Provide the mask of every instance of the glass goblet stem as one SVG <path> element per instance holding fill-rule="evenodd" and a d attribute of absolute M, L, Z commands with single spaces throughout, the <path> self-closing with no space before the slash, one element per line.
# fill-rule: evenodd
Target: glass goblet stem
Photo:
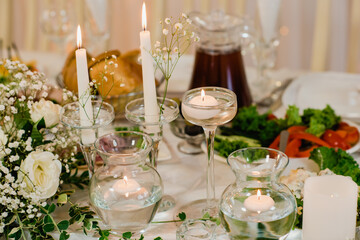
<path fill-rule="evenodd" d="M 215 126 L 204 126 L 203 128 L 205 133 L 207 150 L 207 177 L 206 181 L 207 187 L 207 204 L 205 211 L 209 212 L 210 214 L 211 209 L 215 208 L 217 206 L 214 204 L 215 194 L 215 187 L 214 166 L 214 144 L 215 132 L 217 127 Z"/>
<path fill-rule="evenodd" d="M 91 178 L 95 171 L 96 163 L 96 157 L 97 155 L 93 143 L 88 144 L 84 144 L 82 141 L 81 137 L 80 138 L 80 147 L 83 154 L 88 167 L 89 173 L 89 178 Z M 95 132 L 95 139 L 99 138 L 98 137 L 98 129 L 94 129 L 93 131 Z M 79 130 L 80 132 L 83 130 Z M 81 136 L 81 134 L 79 135 Z"/>
<path fill-rule="evenodd" d="M 155 128 L 151 128 L 151 129 L 155 129 L 155 131 L 146 131 L 150 128 L 147 129 L 145 124 L 144 131 L 144 132 L 148 134 L 153 140 L 153 148 L 151 152 L 150 159 L 150 163 L 152 167 L 157 168 L 157 162 L 159 150 L 159 145 L 162 139 L 163 129 L 161 124 L 160 124 Z"/>

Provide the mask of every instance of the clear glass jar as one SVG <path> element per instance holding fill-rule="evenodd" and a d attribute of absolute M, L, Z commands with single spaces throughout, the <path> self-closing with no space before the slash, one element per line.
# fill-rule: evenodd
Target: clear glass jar
<path fill-rule="evenodd" d="M 229 155 L 227 160 L 236 176 L 236 182 L 228 186 L 222 194 L 220 205 L 220 217 L 223 225 L 231 239 L 285 239 L 291 230 L 295 221 L 296 213 L 296 201 L 290 190 L 283 184 L 278 181 L 280 175 L 288 163 L 288 157 L 282 152 L 267 148 L 248 148 L 238 150 Z"/>
<path fill-rule="evenodd" d="M 91 203 L 105 224 L 115 232 L 131 232 L 142 233 L 152 220 L 157 210 L 162 198 L 163 192 L 163 186 L 161 178 L 157 171 L 153 168 L 145 163 L 153 144 L 152 139 L 147 135 L 142 133 L 129 131 L 120 131 L 105 135 L 97 139 L 95 143 L 95 147 L 97 152 L 104 161 L 104 166 L 97 169 L 90 182 L 90 197 Z"/>

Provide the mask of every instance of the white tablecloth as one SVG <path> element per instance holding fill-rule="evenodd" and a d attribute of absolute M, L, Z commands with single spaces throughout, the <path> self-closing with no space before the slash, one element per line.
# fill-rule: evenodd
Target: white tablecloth
<path fill-rule="evenodd" d="M 180 140 L 171 133 L 169 126 L 164 126 L 164 135 L 172 156 L 171 160 L 162 162 L 158 166 L 158 170 L 163 180 L 166 194 L 173 196 L 176 200 L 176 207 L 166 212 L 162 213 L 156 215 L 154 221 L 167 220 L 171 220 L 181 211 L 180 207 L 186 203 L 198 199 L 205 198 L 206 193 L 205 186 L 206 157 L 205 154 L 195 155 L 188 155 L 180 153 L 177 149 L 177 145 Z M 53 84 L 56 76 L 61 70 L 65 60 L 65 56 L 56 55 L 54 54 L 24 52 L 22 56 L 24 60 L 37 60 L 39 69 L 45 72 L 50 80 Z M 169 90 L 177 93 L 186 91 L 190 78 L 192 69 L 192 57 L 186 56 L 179 64 L 179 68 L 175 70 L 173 78 L 169 86 Z M 229 166 L 225 163 L 215 162 L 216 197 L 219 198 L 225 187 L 234 182 L 235 178 Z M 166 224 L 151 224 L 144 235 L 146 239 L 151 239 L 160 236 L 165 240 L 174 240 L 177 227 L 173 222 Z M 294 72 L 282 70 L 277 72 L 277 78 L 281 80 L 295 76 Z M 90 239 L 93 237 L 85 236 L 81 233 L 72 233 L 71 240 Z M 58 215 L 67 214 L 65 210 Z M 254 77 L 254 72 L 250 70 L 250 74 Z"/>

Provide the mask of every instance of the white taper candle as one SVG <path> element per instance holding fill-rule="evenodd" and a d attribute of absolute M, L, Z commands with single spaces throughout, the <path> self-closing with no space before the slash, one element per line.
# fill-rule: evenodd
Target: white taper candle
<path fill-rule="evenodd" d="M 142 10 L 142 21 L 143 31 L 140 32 L 140 44 L 142 64 L 143 88 L 144 101 L 145 115 L 145 122 L 152 123 L 159 121 L 159 109 L 157 101 L 156 89 L 155 82 L 154 72 L 153 61 L 152 57 L 150 53 L 151 49 L 151 43 L 150 32 L 146 30 L 146 12 L 145 3 L 143 3 Z"/>
<path fill-rule="evenodd" d="M 78 86 L 78 95 L 80 107 L 80 116 L 81 126 L 91 126 L 93 123 L 93 110 L 91 102 L 91 97 L 89 83 L 89 79 L 87 61 L 86 49 L 80 47 L 82 43 L 81 36 L 81 31 L 80 26 L 78 26 L 77 33 L 77 42 L 78 48 L 75 52 L 76 58 L 77 80 Z M 96 139 L 94 130 L 90 129 L 82 129 L 81 132 L 81 138 L 82 144 L 86 144 L 85 145 L 94 143 Z"/>

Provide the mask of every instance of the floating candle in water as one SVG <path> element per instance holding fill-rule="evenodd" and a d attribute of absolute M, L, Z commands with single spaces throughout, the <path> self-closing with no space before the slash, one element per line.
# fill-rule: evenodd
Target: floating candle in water
<path fill-rule="evenodd" d="M 248 197 L 244 202 L 244 205 L 247 209 L 248 210 L 256 212 L 261 212 L 270 210 L 274 205 L 275 203 L 273 199 L 269 196 L 265 195 L 262 195 L 260 190 L 258 188 L 257 193 L 257 195 L 253 195 Z"/>
<path fill-rule="evenodd" d="M 192 98 L 189 102 L 189 104 L 193 105 L 193 107 L 183 105 L 183 110 L 186 114 L 192 118 L 199 119 L 208 119 L 217 115 L 220 111 L 220 110 L 215 108 L 211 108 L 219 105 L 219 102 L 214 97 L 210 95 L 206 95 L 204 90 L 202 88 L 201 93 L 201 94 Z"/>
<path fill-rule="evenodd" d="M 140 186 L 138 182 L 136 180 L 132 179 L 128 179 L 125 175 L 123 179 L 117 181 L 113 186 L 114 191 L 118 193 L 122 193 L 128 196 L 129 194 L 137 191 L 140 190 Z"/>

